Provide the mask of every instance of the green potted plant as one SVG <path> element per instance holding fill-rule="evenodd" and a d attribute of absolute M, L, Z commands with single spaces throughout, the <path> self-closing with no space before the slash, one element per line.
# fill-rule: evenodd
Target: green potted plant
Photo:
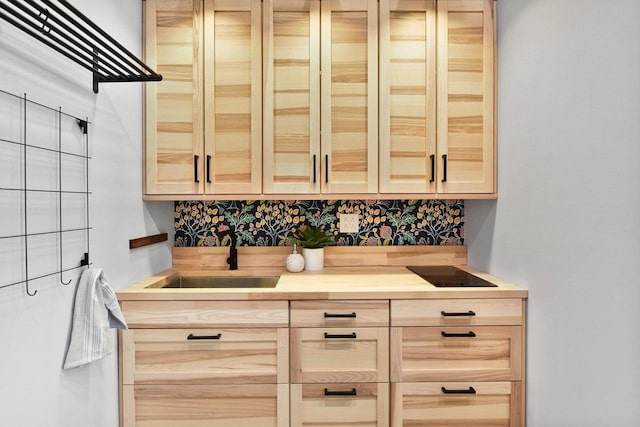
<path fill-rule="evenodd" d="M 332 233 L 327 232 L 320 227 L 307 226 L 294 229 L 293 236 L 297 243 L 303 247 L 303 255 L 305 263 L 305 270 L 313 271 L 322 269 L 324 265 L 324 246 L 335 245 L 335 239 Z"/>

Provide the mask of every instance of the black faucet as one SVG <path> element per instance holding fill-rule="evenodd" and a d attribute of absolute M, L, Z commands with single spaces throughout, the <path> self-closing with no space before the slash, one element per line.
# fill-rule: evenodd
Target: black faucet
<path fill-rule="evenodd" d="M 229 270 L 238 270 L 238 254 L 236 246 L 237 241 L 235 233 L 229 229 L 227 230 L 221 231 L 217 233 L 220 238 L 227 235 L 230 236 L 231 241 L 229 258 L 228 256 L 227 260 L 227 264 L 229 264 Z"/>

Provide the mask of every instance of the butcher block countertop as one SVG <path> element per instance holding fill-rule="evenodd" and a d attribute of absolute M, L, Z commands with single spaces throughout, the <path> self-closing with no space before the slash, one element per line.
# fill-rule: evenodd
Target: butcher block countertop
<path fill-rule="evenodd" d="M 401 299 L 449 298 L 527 298 L 528 291 L 516 285 L 467 267 L 467 246 L 399 246 L 377 247 L 325 247 L 325 269 L 318 271 L 305 271 L 298 273 L 286 272 L 286 258 L 291 252 L 291 247 L 252 247 L 240 246 L 238 250 L 239 270 L 230 271 L 226 262 L 230 249 L 225 247 L 173 247 L 173 268 L 117 291 L 118 300 L 242 300 Z M 406 265 L 453 265 L 493 283 L 498 287 L 476 288 L 437 288 L 407 269 Z M 275 288 L 161 288 L 177 276 L 280 276 Z"/>
<path fill-rule="evenodd" d="M 488 288 L 437 288 L 402 266 L 334 267 L 327 267 L 317 272 L 307 271 L 296 273 L 290 273 L 283 269 L 249 268 L 232 271 L 219 269 L 195 269 L 183 270 L 171 269 L 116 292 L 119 300 L 253 300 L 370 299 L 418 299 L 441 298 L 527 298 L 527 290 L 471 268 L 458 265 L 459 267 L 499 286 Z M 189 276 L 281 276 L 275 288 L 161 288 L 178 275 Z"/>

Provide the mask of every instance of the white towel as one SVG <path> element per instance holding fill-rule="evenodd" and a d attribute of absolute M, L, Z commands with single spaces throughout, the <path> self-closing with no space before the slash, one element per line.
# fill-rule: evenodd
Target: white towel
<path fill-rule="evenodd" d="M 127 325 L 118 303 L 117 298 L 101 269 L 97 268 L 88 268 L 82 273 L 76 292 L 74 304 L 71 337 L 64 364 L 64 369 L 74 368 L 103 358 L 113 351 L 113 340 L 110 333 L 110 328 L 128 329 Z"/>

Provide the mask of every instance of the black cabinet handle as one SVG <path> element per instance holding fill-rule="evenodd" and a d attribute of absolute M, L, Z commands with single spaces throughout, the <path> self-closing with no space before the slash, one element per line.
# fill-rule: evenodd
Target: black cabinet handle
<path fill-rule="evenodd" d="M 195 183 L 199 183 L 198 165 L 199 161 L 199 157 L 198 155 L 194 155 L 194 181 Z"/>
<path fill-rule="evenodd" d="M 476 390 L 472 387 L 470 387 L 467 389 L 448 389 L 445 387 L 441 387 L 441 389 L 442 393 L 447 394 L 476 394 Z"/>
<path fill-rule="evenodd" d="M 328 183 L 329 171 L 329 156 L 327 155 L 325 155 L 325 183 Z"/>
<path fill-rule="evenodd" d="M 474 332 L 470 331 L 466 333 L 448 333 L 444 331 L 441 332 L 442 337 L 467 337 L 471 338 L 476 337 L 476 334 Z"/>
<path fill-rule="evenodd" d="M 218 335 L 197 335 L 189 334 L 187 337 L 188 340 L 219 340 L 221 337 L 221 333 L 216 334 Z"/>
<path fill-rule="evenodd" d="M 443 163 L 443 175 L 442 182 L 446 182 L 447 180 L 447 166 L 448 156 L 445 154 L 442 155 Z"/>
<path fill-rule="evenodd" d="M 355 332 L 354 332 L 350 334 L 329 334 L 325 332 L 324 334 L 324 338 L 327 339 L 353 339 L 357 338 L 357 336 Z"/>
<path fill-rule="evenodd" d="M 211 160 L 212 156 L 211 155 L 207 155 L 206 158 L 206 181 L 207 183 L 211 183 L 210 171 L 211 169 Z"/>
<path fill-rule="evenodd" d="M 441 315 L 444 317 L 450 317 L 469 316 L 476 316 L 476 312 L 470 310 L 467 312 L 449 312 L 441 311 Z"/>
<path fill-rule="evenodd" d="M 324 312 L 324 318 L 356 318 L 356 314 L 355 312 L 342 314 L 337 314 Z"/>
<path fill-rule="evenodd" d="M 435 180 L 435 156 L 433 153 L 431 156 L 430 154 L 431 170 L 431 177 L 429 182 L 434 182 Z"/>
<path fill-rule="evenodd" d="M 316 172 L 317 174 L 316 167 L 316 156 L 314 153 L 313 158 L 313 183 L 316 183 Z"/>
<path fill-rule="evenodd" d="M 356 396 L 357 392 L 355 388 L 350 389 L 352 390 L 339 391 L 335 391 L 329 390 L 326 387 L 324 390 L 324 395 L 327 396 Z"/>

